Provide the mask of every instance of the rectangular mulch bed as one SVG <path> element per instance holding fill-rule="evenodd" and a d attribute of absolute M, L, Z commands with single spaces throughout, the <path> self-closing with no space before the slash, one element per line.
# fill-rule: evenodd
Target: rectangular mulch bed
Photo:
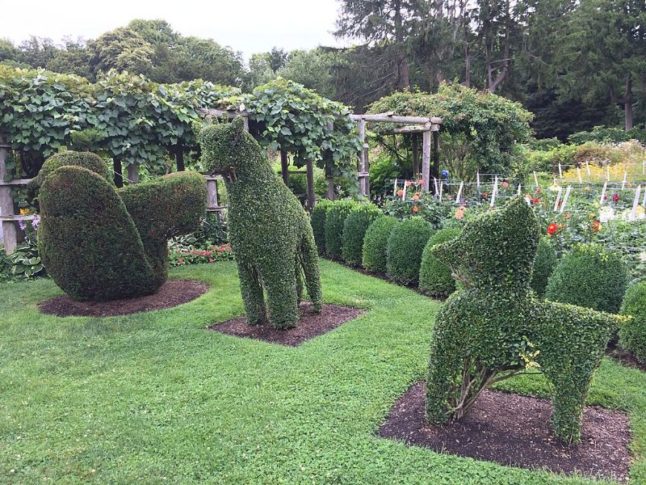
<path fill-rule="evenodd" d="M 300 307 L 301 317 L 296 327 L 289 329 L 276 329 L 268 325 L 249 325 L 245 316 L 210 325 L 209 330 L 215 331 L 235 336 L 255 339 L 290 346 L 297 346 L 308 340 L 328 332 L 348 321 L 355 319 L 365 312 L 360 309 L 343 306 L 328 304 L 323 305 L 320 313 L 313 312 L 311 303 L 301 303 Z"/>
<path fill-rule="evenodd" d="M 404 441 L 409 444 L 426 447 L 437 451 L 530 469 L 545 469 L 555 472 L 569 474 L 577 473 L 591 477 L 608 478 L 623 481 L 628 479 L 631 458 L 629 450 L 630 434 L 628 417 L 622 412 L 589 406 L 585 408 L 581 443 L 573 446 L 563 446 L 552 434 L 549 422 L 552 407 L 549 400 L 487 390 L 482 393 L 470 411 L 462 420 L 442 426 L 430 426 L 425 419 L 425 382 L 417 382 L 394 405 L 387 419 L 379 429 L 380 436 Z"/>

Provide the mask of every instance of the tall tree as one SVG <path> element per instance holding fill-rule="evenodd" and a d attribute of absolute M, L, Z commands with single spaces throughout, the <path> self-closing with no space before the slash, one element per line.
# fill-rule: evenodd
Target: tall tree
<path fill-rule="evenodd" d="M 560 53 L 561 62 L 565 71 L 563 89 L 564 94 L 572 95 L 582 91 L 588 98 L 603 97 L 623 106 L 625 130 L 632 129 L 634 122 L 634 107 L 637 92 L 643 98 L 646 79 L 646 3 L 642 0 L 582 0 L 580 6 L 573 12 L 568 28 L 569 33 L 565 38 Z"/>
<path fill-rule="evenodd" d="M 372 44 L 385 44 L 390 46 L 396 51 L 396 87 L 401 89 L 410 87 L 410 73 L 408 49 L 406 43 L 410 36 L 415 30 L 419 22 L 419 1 L 415 0 L 340 0 L 341 6 L 340 14 L 338 18 L 336 36 L 363 39 Z"/>

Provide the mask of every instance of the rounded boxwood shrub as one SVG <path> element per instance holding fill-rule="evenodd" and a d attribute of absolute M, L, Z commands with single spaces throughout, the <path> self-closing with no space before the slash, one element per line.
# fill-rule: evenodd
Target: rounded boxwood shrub
<path fill-rule="evenodd" d="M 627 283 L 627 269 L 620 255 L 609 251 L 597 244 L 580 244 L 575 246 L 571 252 L 563 256 L 548 281 L 545 297 L 549 300 L 581 306 L 616 314 L 620 309 Z"/>
<path fill-rule="evenodd" d="M 539 298 L 544 298 L 548 280 L 554 269 L 558 261 L 557 254 L 550 241 L 547 237 L 542 237 L 539 242 L 535 259 L 532 277 L 530 284 L 531 287 Z"/>
<path fill-rule="evenodd" d="M 344 223 L 342 242 L 342 255 L 345 262 L 350 265 L 357 266 L 361 264 L 364 238 L 367 230 L 370 225 L 382 212 L 373 204 L 362 204 L 352 209 Z"/>
<path fill-rule="evenodd" d="M 327 212 L 334 203 L 326 198 L 317 202 L 311 213 L 311 225 L 313 230 L 314 238 L 319 254 L 323 255 L 326 253 L 325 240 L 325 224 Z"/>
<path fill-rule="evenodd" d="M 432 228 L 430 224 L 420 217 L 416 216 L 405 220 L 400 224 L 393 228 L 388 240 L 387 247 L 387 274 L 395 282 L 406 285 L 417 284 L 418 280 L 422 254 L 425 247 L 432 233 Z"/>
<path fill-rule="evenodd" d="M 362 252 L 362 266 L 369 271 L 383 273 L 387 272 L 387 246 L 391 231 L 399 222 L 395 217 L 382 215 L 375 219 L 370 225 L 366 231 L 364 238 Z"/>
<path fill-rule="evenodd" d="M 344 222 L 350 213 L 358 204 L 356 201 L 348 200 L 340 200 L 333 203 L 326 213 L 325 224 L 325 240 L 326 254 L 333 259 L 341 259 L 342 255 L 343 233 Z"/>
<path fill-rule="evenodd" d="M 446 297 L 455 291 L 456 285 L 451 270 L 447 265 L 436 258 L 431 251 L 435 245 L 446 242 L 459 236 L 461 232 L 461 228 L 446 228 L 438 231 L 430 237 L 423 251 L 419 279 L 419 287 L 422 292 L 431 296 L 438 297 Z"/>
<path fill-rule="evenodd" d="M 646 364 L 646 280 L 641 280 L 631 285 L 626 292 L 621 309 L 621 314 L 632 316 L 633 320 L 621 326 L 619 332 L 619 342 L 621 347 L 631 352 L 641 363 Z"/>

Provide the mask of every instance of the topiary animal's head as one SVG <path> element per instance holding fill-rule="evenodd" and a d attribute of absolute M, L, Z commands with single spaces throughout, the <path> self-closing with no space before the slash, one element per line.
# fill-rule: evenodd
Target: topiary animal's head
<path fill-rule="evenodd" d="M 199 137 L 202 153 L 202 161 L 207 171 L 212 174 L 228 175 L 242 170 L 257 163 L 259 157 L 262 157 L 262 150 L 256 141 L 244 128 L 244 120 L 239 116 L 231 122 L 208 125 L 200 131 Z"/>
<path fill-rule="evenodd" d="M 491 288 L 500 287 L 528 290 L 533 264 L 540 235 L 539 224 L 532 210 L 523 198 L 515 197 L 505 207 L 483 214 L 466 225 L 460 237 L 434 247 L 431 253 L 450 267 L 455 277 L 467 287 Z"/>

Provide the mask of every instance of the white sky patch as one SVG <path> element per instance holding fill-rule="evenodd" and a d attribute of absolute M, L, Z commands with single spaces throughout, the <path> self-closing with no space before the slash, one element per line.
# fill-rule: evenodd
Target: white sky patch
<path fill-rule="evenodd" d="M 89 39 L 120 26 L 124 26 L 131 20 L 137 18 L 166 20 L 180 34 L 214 39 L 218 43 L 242 52 L 247 60 L 252 53 L 268 51 L 274 46 L 288 50 L 313 48 L 320 45 L 335 46 L 345 45 L 349 43 L 336 40 L 333 35 L 339 6 L 336 0 L 177 0 L 173 1 L 157 0 L 120 0 L 100 1 L 58 0 L 0 0 L 0 38 L 7 38 L 17 43 L 33 36 L 50 38 L 57 43 L 66 37 Z"/>

